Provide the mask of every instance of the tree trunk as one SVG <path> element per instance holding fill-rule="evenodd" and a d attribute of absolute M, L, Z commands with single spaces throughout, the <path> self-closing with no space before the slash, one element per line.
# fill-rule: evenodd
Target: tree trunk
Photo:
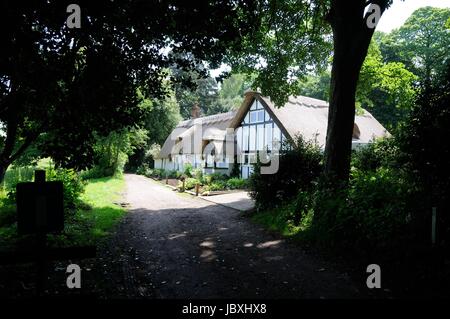
<path fill-rule="evenodd" d="M 334 52 L 330 88 L 330 98 L 327 134 L 325 150 L 325 174 L 328 179 L 338 182 L 344 182 L 348 181 L 350 166 L 352 138 L 355 114 L 355 96 L 360 70 L 366 56 L 369 44 L 374 30 L 367 27 L 364 17 L 364 1 L 345 5 L 346 0 L 333 0 L 329 18 L 333 32 Z"/>
<path fill-rule="evenodd" d="M 25 138 L 24 142 L 14 151 L 16 145 L 17 139 L 17 131 L 18 129 L 17 122 L 11 119 L 7 124 L 7 133 L 3 149 L 0 152 L 0 184 L 2 183 L 7 169 L 18 157 L 22 155 L 25 150 L 34 142 L 39 134 L 37 133 L 30 133 Z"/>
<path fill-rule="evenodd" d="M 11 157 L 16 141 L 18 128 L 16 118 L 12 116 L 7 123 L 6 136 L 3 148 L 0 153 L 0 184 L 2 184 L 7 169 L 11 163 L 10 157 Z"/>
<path fill-rule="evenodd" d="M 9 165 L 5 165 L 2 163 L 0 163 L 0 188 L 3 183 L 3 182 L 5 175 L 7 169 Z"/>

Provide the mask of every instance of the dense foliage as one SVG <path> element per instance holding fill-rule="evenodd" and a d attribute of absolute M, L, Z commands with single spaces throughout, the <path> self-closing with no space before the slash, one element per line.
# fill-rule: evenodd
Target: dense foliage
<path fill-rule="evenodd" d="M 85 179 L 94 178 L 98 178 L 108 176 L 113 176 L 117 174 L 121 174 L 129 155 L 133 154 L 136 148 L 146 146 L 147 136 L 147 131 L 142 129 L 127 128 L 122 130 L 111 132 L 107 137 L 97 136 L 96 141 L 93 147 L 94 153 L 94 167 L 82 173 Z"/>
<path fill-rule="evenodd" d="M 439 80 L 433 85 L 423 92 L 414 108 L 410 117 L 403 127 L 401 138 L 401 147 L 405 155 L 405 161 L 415 181 L 424 190 L 421 200 L 426 207 L 437 207 L 439 214 L 440 228 L 440 239 L 450 245 L 450 215 L 448 214 L 450 206 L 450 164 L 450 143 L 446 140 L 450 133 L 450 63 L 448 63 L 445 77 Z"/>
<path fill-rule="evenodd" d="M 177 71 L 173 71 L 177 74 L 194 79 L 194 87 L 188 87 L 184 86 L 180 83 L 174 83 L 176 99 L 180 106 L 181 116 L 185 119 L 191 118 L 191 113 L 192 107 L 196 104 L 200 107 L 201 115 L 208 115 L 226 112 L 233 110 L 239 107 L 243 100 L 243 95 L 246 90 L 249 89 L 251 84 L 245 75 L 235 73 L 230 75 L 221 82 L 217 82 L 216 79 L 210 76 L 206 77 L 202 77 L 194 72 L 189 73 Z"/>
<path fill-rule="evenodd" d="M 65 211 L 68 215 L 74 212 L 80 203 L 80 196 L 84 193 L 85 183 L 77 172 L 71 169 L 49 167 L 46 171 L 46 181 L 61 181 L 63 184 L 63 195 Z M 24 173 L 22 168 L 13 169 L 11 173 L 9 173 L 4 185 L 7 198 L 0 198 L 6 205 L 15 205 L 16 191 L 17 183 L 24 182 L 29 182 L 33 181 L 33 178 L 35 167 L 28 167 Z"/>
<path fill-rule="evenodd" d="M 406 21 L 400 28 L 394 30 L 388 34 L 379 34 L 381 50 L 386 60 L 392 62 L 401 62 L 412 72 L 419 78 L 420 83 L 424 86 L 429 86 L 434 82 L 444 76 L 446 71 L 445 67 L 450 59 L 450 53 L 448 49 L 450 45 L 450 28 L 446 27 L 446 23 L 450 17 L 450 8 L 437 8 L 428 6 L 417 9 Z"/>
<path fill-rule="evenodd" d="M 279 156 L 279 170 L 274 174 L 262 174 L 260 169 L 261 165 L 260 161 L 255 165 L 254 172 L 250 178 L 251 197 L 255 199 L 258 207 L 265 208 L 278 205 L 295 197 L 299 191 L 305 191 L 311 188 L 314 182 L 321 172 L 322 167 L 321 163 L 322 159 L 322 155 L 318 146 L 314 143 L 309 141 L 305 141 L 300 135 L 293 140 L 289 142 L 283 147 Z"/>

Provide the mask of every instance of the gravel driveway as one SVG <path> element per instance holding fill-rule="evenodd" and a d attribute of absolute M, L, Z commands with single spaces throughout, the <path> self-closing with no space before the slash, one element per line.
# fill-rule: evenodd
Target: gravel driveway
<path fill-rule="evenodd" d="M 359 291 L 347 274 L 334 271 L 332 266 L 313 254 L 264 230 L 237 211 L 185 194 L 179 194 L 153 181 L 139 175 L 126 175 L 127 190 L 124 201 L 130 204 L 130 210 L 116 233 L 102 252 L 99 260 L 101 264 L 108 265 L 108 271 L 104 273 L 109 284 L 109 291 L 102 292 L 103 297 L 146 298 L 345 298 L 362 297 Z"/>

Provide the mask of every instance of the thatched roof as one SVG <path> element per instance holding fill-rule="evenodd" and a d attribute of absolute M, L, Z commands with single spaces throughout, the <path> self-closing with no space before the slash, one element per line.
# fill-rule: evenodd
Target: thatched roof
<path fill-rule="evenodd" d="M 328 103 L 325 101 L 302 96 L 291 96 L 283 107 L 277 108 L 270 98 L 261 96 L 259 92 L 246 92 L 244 101 L 239 109 L 237 114 L 231 124 L 233 128 L 238 127 L 244 118 L 254 99 L 258 99 L 263 105 L 285 135 L 293 138 L 300 133 L 305 139 L 316 140 L 320 147 L 324 147 L 326 139 L 328 116 Z M 359 131 L 359 139 L 355 139 L 353 143 L 365 144 L 376 138 L 389 135 L 387 131 L 368 111 L 364 110 L 364 114 L 355 116 L 355 123 Z"/>
<path fill-rule="evenodd" d="M 265 107 L 268 112 L 285 136 L 293 138 L 300 134 L 306 139 L 316 141 L 321 148 L 325 146 L 328 118 L 328 102 L 303 96 L 291 96 L 283 107 L 277 108 L 270 98 L 261 96 L 258 92 L 251 91 L 246 93 L 243 102 L 238 110 L 180 122 L 169 137 L 165 141 L 158 158 L 167 158 L 171 154 L 177 153 L 183 146 L 183 153 L 201 154 L 201 149 L 195 150 L 193 146 L 198 125 L 202 124 L 201 136 L 203 143 L 195 144 L 200 148 L 210 141 L 221 141 L 225 140 L 226 128 L 238 128 L 251 106 L 254 99 L 258 99 Z M 364 113 L 355 117 L 355 132 L 359 133 L 358 138 L 353 140 L 353 144 L 366 144 L 379 137 L 389 136 L 387 130 L 367 111 L 363 109 Z M 197 133 L 197 138 L 201 137 Z"/>
<path fill-rule="evenodd" d="M 218 114 L 187 120 L 181 121 L 167 138 L 161 149 L 161 150 L 157 158 L 167 158 L 171 154 L 178 153 L 179 149 L 183 146 L 183 153 L 194 154 L 201 154 L 201 150 L 195 150 L 194 145 L 195 133 L 201 125 L 201 137 L 203 141 L 225 140 L 226 129 L 230 126 L 232 119 L 236 116 L 236 111 L 230 111 L 230 112 Z M 197 144 L 197 146 L 202 146 L 201 142 Z M 184 143 L 180 143 L 182 139 Z"/>

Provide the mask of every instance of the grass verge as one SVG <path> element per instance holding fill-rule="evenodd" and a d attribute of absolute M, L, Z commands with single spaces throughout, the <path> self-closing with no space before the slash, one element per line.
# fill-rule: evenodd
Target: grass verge
<path fill-rule="evenodd" d="M 59 247 L 77 245 L 94 245 L 109 235 L 116 225 L 124 215 L 126 210 L 114 203 L 121 199 L 121 193 L 124 189 L 125 183 L 122 177 L 107 177 L 97 179 L 89 180 L 84 193 L 81 197 L 82 204 L 76 211 L 66 214 L 66 218 L 64 231 L 60 234 L 48 236 L 50 245 Z M 10 206 L 0 207 L 0 241 L 0 249 L 7 247 L 15 246 L 20 243 L 29 240 L 33 239 L 28 236 L 19 236 L 17 233 L 17 225 L 15 221 L 15 208 Z"/>
<path fill-rule="evenodd" d="M 296 220 L 295 216 L 299 216 L 295 212 L 295 203 L 289 203 L 282 206 L 257 212 L 252 216 L 252 220 L 256 223 L 261 225 L 267 229 L 275 232 L 287 237 L 300 240 L 305 239 L 312 221 L 312 213 L 307 214 L 306 216 L 302 216 L 300 220 Z"/>

